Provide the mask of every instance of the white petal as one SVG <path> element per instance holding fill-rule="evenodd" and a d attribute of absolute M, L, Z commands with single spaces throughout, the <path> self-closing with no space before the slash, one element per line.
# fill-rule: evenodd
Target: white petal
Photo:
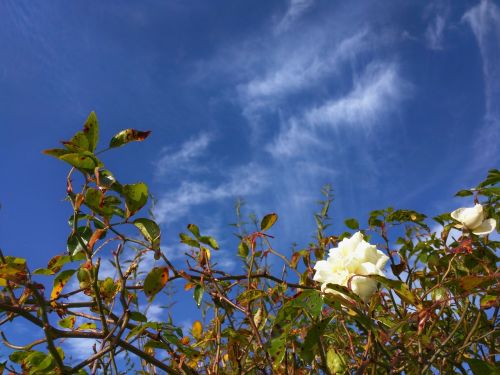
<path fill-rule="evenodd" d="M 345 256 L 355 251 L 356 248 L 361 241 L 363 241 L 363 236 L 361 232 L 357 232 L 354 234 L 349 238 L 345 238 L 339 243 L 338 248 L 340 252 L 343 256 Z"/>
<path fill-rule="evenodd" d="M 478 226 L 472 230 L 473 233 L 477 235 L 484 235 L 488 234 L 492 232 L 496 229 L 496 220 L 491 218 L 484 221 Z"/>
<path fill-rule="evenodd" d="M 378 270 L 374 264 L 369 262 L 364 262 L 366 263 L 363 263 L 357 268 L 356 273 L 360 275 L 367 275 L 378 274 Z"/>
<path fill-rule="evenodd" d="M 355 273 L 356 270 L 360 265 L 363 261 L 364 260 L 357 257 L 351 256 L 349 257 L 344 259 L 343 263 L 343 267 L 349 272 L 351 273 Z"/>
<path fill-rule="evenodd" d="M 378 251 L 378 255 L 379 257 L 376 263 L 376 267 L 380 270 L 382 270 L 385 266 L 387 262 L 389 259 L 389 257 L 387 256 L 379 250 Z"/>
<path fill-rule="evenodd" d="M 484 218 L 483 213 L 483 206 L 477 203 L 474 207 L 466 208 L 461 211 L 457 219 L 469 229 L 473 229 L 478 226 L 482 223 Z"/>
<path fill-rule="evenodd" d="M 313 280 L 316 281 L 323 282 L 328 273 L 328 262 L 323 260 L 320 260 L 322 261 L 318 261 L 315 265 L 314 268 L 316 271 L 314 277 L 313 275 Z"/>
<path fill-rule="evenodd" d="M 451 212 L 450 216 L 455 220 L 461 222 L 460 217 L 462 213 L 466 208 L 459 208 Z"/>
<path fill-rule="evenodd" d="M 352 279 L 351 284 L 351 288 L 353 292 L 366 302 L 367 302 L 376 289 L 376 281 L 367 277 L 357 276 Z"/>

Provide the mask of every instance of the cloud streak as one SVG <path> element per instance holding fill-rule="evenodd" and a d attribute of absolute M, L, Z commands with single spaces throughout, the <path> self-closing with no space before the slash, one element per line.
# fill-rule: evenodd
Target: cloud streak
<path fill-rule="evenodd" d="M 338 127 L 346 127 L 365 130 L 379 122 L 380 118 L 389 112 L 397 108 L 398 104 L 408 95 L 410 85 L 399 77 L 397 67 L 393 64 L 373 63 L 366 68 L 362 76 L 354 82 L 352 90 L 343 96 L 329 100 L 319 105 L 305 110 L 299 118 L 292 118 L 282 126 L 281 130 L 275 141 L 266 148 L 276 157 L 290 157 L 296 154 L 296 149 L 302 149 L 306 146 L 319 146 L 324 142 L 322 135 L 324 130 L 332 130 Z"/>
<path fill-rule="evenodd" d="M 204 155 L 207 149 L 213 140 L 213 135 L 206 133 L 200 133 L 198 136 L 194 137 L 183 143 L 179 150 L 171 154 L 168 149 L 163 151 L 162 156 L 155 162 L 156 172 L 156 177 L 161 178 L 167 174 L 179 171 L 188 170 L 192 171 L 197 166 L 192 162 Z"/>
<path fill-rule="evenodd" d="M 278 23 L 275 28 L 275 33 L 281 33 L 288 30 L 307 10 L 313 6 L 315 0 L 289 0 L 289 4 L 286 12 Z"/>
<path fill-rule="evenodd" d="M 169 191 L 162 195 L 158 201 L 154 211 L 158 222 L 168 224 L 176 221 L 188 213 L 190 209 L 197 206 L 230 198 L 255 194 L 259 192 L 265 186 L 266 172 L 254 165 L 250 164 L 237 168 L 232 171 L 228 172 L 229 178 L 218 185 L 214 185 L 206 182 L 185 181 L 176 189 Z"/>
<path fill-rule="evenodd" d="M 437 51 L 443 49 L 444 45 L 444 36 L 449 17 L 450 9 L 448 2 L 442 1 L 438 1 L 427 6 L 424 12 L 429 20 L 424 36 L 427 48 Z"/>
<path fill-rule="evenodd" d="M 272 56 L 270 62 L 263 67 L 263 72 L 250 80 L 237 86 L 240 102 L 244 108 L 244 112 L 248 114 L 260 111 L 273 110 L 276 105 L 292 95 L 314 87 L 327 77 L 339 71 L 343 65 L 355 56 L 371 48 L 371 38 L 367 29 L 365 29 L 341 40 L 332 46 L 329 40 L 322 40 L 323 36 L 318 36 L 314 43 L 309 40 L 305 40 L 292 46 L 284 43 L 278 47 Z"/>
<path fill-rule="evenodd" d="M 488 167 L 493 167 L 498 159 L 499 151 L 498 139 L 500 138 L 500 51 L 500 8 L 490 1 L 486 0 L 482 0 L 481 3 L 473 7 L 463 15 L 462 20 L 469 25 L 477 41 L 480 51 L 483 63 L 483 70 L 485 90 L 485 99 L 486 103 L 484 124 L 481 129 L 476 140 L 476 159 L 474 163 L 476 167 L 483 169 L 485 165 Z"/>

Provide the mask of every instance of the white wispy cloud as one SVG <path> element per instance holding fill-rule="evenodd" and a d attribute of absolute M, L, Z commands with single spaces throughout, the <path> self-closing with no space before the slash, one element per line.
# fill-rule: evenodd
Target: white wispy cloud
<path fill-rule="evenodd" d="M 475 36 L 482 56 L 486 106 L 484 123 L 478 133 L 476 140 L 476 156 L 473 164 L 478 168 L 493 167 L 499 158 L 500 120 L 500 18 L 500 8 L 492 2 L 487 0 L 482 0 L 481 3 L 473 7 L 464 14 L 462 20 L 470 26 Z"/>
<path fill-rule="evenodd" d="M 323 35 L 319 36 L 314 35 L 314 42 L 307 38 L 297 43 L 289 44 L 285 43 L 275 48 L 269 62 L 265 66 L 255 70 L 256 74 L 249 80 L 237 86 L 240 100 L 246 114 L 252 114 L 256 111 L 266 110 L 273 110 L 275 105 L 289 96 L 315 86 L 328 76 L 338 71 L 342 65 L 363 51 L 373 48 L 372 38 L 366 28 L 334 43 L 333 43 Z"/>
<path fill-rule="evenodd" d="M 443 33 L 445 29 L 446 22 L 446 18 L 441 15 L 436 15 L 433 19 L 428 25 L 425 32 L 426 44 L 429 48 L 435 50 L 439 50 L 443 49 Z"/>
<path fill-rule="evenodd" d="M 483 71 L 485 79 L 487 106 L 487 112 L 499 112 L 497 99 L 500 97 L 500 51 L 499 47 L 500 43 L 500 9 L 492 1 L 484 0 L 464 14 L 463 20 L 469 24 L 477 40 L 483 60 Z"/>
<path fill-rule="evenodd" d="M 275 33 L 280 33 L 285 31 L 289 29 L 291 25 L 309 9 L 314 4 L 315 0 L 289 0 L 288 7 L 284 15 L 277 24 L 275 28 Z"/>
<path fill-rule="evenodd" d="M 448 1 L 439 1 L 429 4 L 424 11 L 424 18 L 428 19 L 428 23 L 424 35 L 426 46 L 432 50 L 442 50 L 444 46 L 444 42 L 445 32 L 448 21 L 450 11 L 450 7 Z"/>
<path fill-rule="evenodd" d="M 162 177 L 167 174 L 181 170 L 190 170 L 197 169 L 195 161 L 205 154 L 207 149 L 213 140 L 213 135 L 203 132 L 183 143 L 178 151 L 172 153 L 170 149 L 164 149 L 159 159 L 155 163 L 156 171 L 156 177 Z"/>
<path fill-rule="evenodd" d="M 159 304 L 155 303 L 152 303 L 147 306 L 143 306 L 139 310 L 145 312 L 148 319 L 148 321 L 165 321 L 169 318 L 167 317 L 168 313 L 168 309 L 167 309 Z"/>
<path fill-rule="evenodd" d="M 319 105 L 306 109 L 300 117 L 291 119 L 283 124 L 280 132 L 273 143 L 266 148 L 276 157 L 280 157 L 296 155 L 296 150 L 311 145 L 318 146 L 325 142 L 322 133 L 324 129 L 333 129 L 340 126 L 348 126 L 352 128 L 361 128 L 365 130 L 369 127 L 378 123 L 381 117 L 397 108 L 400 102 L 407 96 L 411 86 L 399 76 L 397 66 L 393 64 L 373 63 L 368 66 L 360 78 L 356 79 L 350 92 L 343 96 L 329 100 Z"/>
<path fill-rule="evenodd" d="M 335 126 L 343 123 L 357 126 L 369 125 L 373 124 L 381 113 L 386 108 L 390 101 L 397 100 L 401 93 L 403 84 L 398 74 L 395 66 L 391 64 L 373 64 L 368 66 L 361 79 L 355 82 L 354 87 L 348 95 L 339 99 L 333 99 L 318 107 L 313 108 L 307 111 L 304 118 L 308 124 L 315 125 L 320 125 Z"/>
<path fill-rule="evenodd" d="M 159 223 L 171 223 L 186 215 L 192 207 L 229 198 L 250 195 L 257 193 L 265 186 L 265 171 L 253 164 L 249 164 L 235 169 L 226 173 L 229 177 L 221 183 L 216 185 L 206 182 L 185 181 L 176 189 L 167 192 L 160 197 L 155 208 L 155 216 Z"/>
<path fill-rule="evenodd" d="M 93 339 L 81 338 L 72 338 L 65 341 L 63 346 L 66 352 L 74 359 L 79 360 L 83 360 L 89 357 L 94 354 L 93 348 L 95 344 L 98 351 L 100 349 L 100 345 L 97 340 Z"/>

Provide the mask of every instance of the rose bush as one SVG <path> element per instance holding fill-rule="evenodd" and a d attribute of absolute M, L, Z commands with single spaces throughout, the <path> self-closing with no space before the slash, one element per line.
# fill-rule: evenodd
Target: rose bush
<path fill-rule="evenodd" d="M 321 288 L 323 292 L 332 293 L 339 293 L 327 287 L 328 284 L 334 284 L 347 287 L 364 300 L 367 301 L 376 289 L 377 285 L 376 280 L 363 276 L 370 275 L 374 275 L 385 276 L 383 270 L 389 258 L 381 251 L 374 246 L 365 241 L 361 232 L 357 232 L 350 238 L 344 238 L 338 245 L 338 247 L 330 249 L 327 260 L 321 260 L 316 263 L 314 267 L 316 272 L 313 278 L 316 281 L 322 283 Z"/>
<path fill-rule="evenodd" d="M 473 196 L 478 205 L 430 218 L 413 210 L 388 208 L 371 212 L 365 225 L 349 218 L 344 224 L 356 233 L 338 232 L 342 224 L 330 225 L 331 189 L 325 188 L 320 211 L 314 215 L 317 227 L 315 240 L 302 247 L 281 251 L 272 244 L 278 215 L 270 212 L 259 221 L 249 214 L 253 226 L 245 225 L 241 206 L 237 206 L 237 240 L 223 241 L 225 253 L 239 259 L 240 267 L 232 274 L 220 268 L 211 252 L 219 251 L 219 243 L 194 224 L 188 224 L 176 248 L 186 259 L 175 263 L 161 245 L 161 228 L 152 217 L 141 216 L 148 206 L 149 192 L 145 183 L 122 184 L 104 165 L 103 152 L 146 138 L 150 132 L 127 129 L 116 134 L 104 148 L 98 151 L 99 127 L 95 113 L 91 113 L 82 129 L 61 147 L 44 152 L 72 166 L 64 185 L 70 208 L 68 236 L 61 236 L 61 245 L 66 244 L 66 252 L 52 255 L 45 268 L 31 270 L 28 260 L 0 253 L 0 374 L 5 370 L 12 374 L 197 374 L 440 374 L 497 374 L 498 330 L 500 311 L 498 256 L 499 242 L 489 236 L 500 217 L 500 171 L 493 169 L 476 188 L 457 192 L 459 196 Z M 171 316 L 171 302 L 181 300 L 184 316 Z M 457 238 L 451 234 L 458 222 L 465 232 Z M 148 313 L 149 309 L 163 309 L 156 317 Z M 37 222 L 26 220 L 26 232 Z M 185 322 L 191 317 L 195 321 L 189 328 Z M 174 298 L 187 292 L 189 298 Z M 383 271 L 390 258 L 390 269 Z"/>

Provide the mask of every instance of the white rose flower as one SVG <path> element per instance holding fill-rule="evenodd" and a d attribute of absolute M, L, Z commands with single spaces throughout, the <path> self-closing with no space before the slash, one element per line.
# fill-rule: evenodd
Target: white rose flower
<path fill-rule="evenodd" d="M 484 221 L 483 205 L 477 204 L 476 203 L 474 207 L 463 208 L 459 208 L 451 213 L 452 218 L 461 223 L 456 227 L 464 227 L 469 230 L 473 233 L 477 235 L 485 235 L 491 233 L 496 227 L 496 220 L 491 218 Z"/>
<path fill-rule="evenodd" d="M 377 282 L 370 278 L 365 277 L 362 275 L 376 275 L 385 276 L 383 269 L 389 258 L 381 251 L 374 246 L 365 241 L 361 232 L 357 232 L 350 238 L 343 239 L 338 245 L 338 247 L 330 249 L 327 260 L 318 261 L 314 267 L 316 272 L 313 278 L 314 280 L 322 283 L 322 291 L 329 293 L 337 293 L 336 291 L 326 288 L 327 284 L 334 284 L 348 287 L 350 282 L 350 286 L 352 291 L 365 301 L 368 301 L 371 296 L 375 291 L 377 286 Z"/>

